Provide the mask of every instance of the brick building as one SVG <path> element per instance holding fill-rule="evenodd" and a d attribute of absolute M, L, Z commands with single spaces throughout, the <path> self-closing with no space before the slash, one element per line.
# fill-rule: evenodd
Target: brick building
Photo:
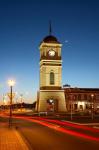
<path fill-rule="evenodd" d="M 68 113 L 70 110 L 71 112 L 71 107 L 72 109 L 73 112 L 80 111 L 88 111 L 92 110 L 92 107 L 95 111 L 99 110 L 99 88 L 73 88 L 69 87 L 71 88 L 67 87 L 69 88 L 64 88 L 65 95 L 66 101 L 66 105 Z"/>

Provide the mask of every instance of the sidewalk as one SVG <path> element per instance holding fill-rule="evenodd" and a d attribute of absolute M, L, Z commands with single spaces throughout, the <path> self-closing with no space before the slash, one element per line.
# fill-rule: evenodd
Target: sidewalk
<path fill-rule="evenodd" d="M 29 149 L 26 144 L 23 140 L 21 136 L 15 128 L 8 128 L 8 127 L 5 123 L 1 123 L 0 121 L 0 150 L 29 150 Z"/>

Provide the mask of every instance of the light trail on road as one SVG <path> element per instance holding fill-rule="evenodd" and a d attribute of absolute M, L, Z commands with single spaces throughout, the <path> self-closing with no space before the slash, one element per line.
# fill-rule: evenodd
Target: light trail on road
<path fill-rule="evenodd" d="M 61 125 L 66 125 L 78 128 L 80 128 L 79 125 L 75 126 L 77 125 L 72 123 L 67 122 L 63 122 L 58 120 L 54 120 L 46 119 L 39 117 L 40 118 L 36 117 L 33 117 L 35 118 L 29 117 L 17 116 L 13 116 L 13 118 L 26 120 L 27 121 L 38 123 L 42 125 L 50 128 L 63 133 L 71 135 L 76 137 L 80 137 L 88 140 L 95 141 L 99 142 L 99 138 L 87 135 L 87 134 L 80 133 L 75 131 L 69 130 L 71 129 L 66 129 L 56 124 L 53 123 L 57 123 Z M 83 129 L 87 129 L 88 127 L 83 128 L 83 125 L 82 127 Z M 9 117 L 7 116 L 3 116 L 2 114 L 2 117 Z M 95 131 L 98 130 L 97 128 Z"/>
<path fill-rule="evenodd" d="M 78 132 L 67 129 L 66 129 L 55 124 L 50 123 L 46 122 L 43 120 L 38 120 L 30 118 L 31 117 L 28 118 L 20 116 L 21 117 L 14 117 L 17 118 L 22 119 L 32 122 L 38 123 L 45 126 L 58 131 L 60 132 L 74 136 L 83 138 L 88 140 L 95 141 L 99 142 L 99 138 L 87 135 L 88 134 L 78 133 Z"/>
<path fill-rule="evenodd" d="M 55 124 L 61 125 L 73 127 L 79 129 L 87 130 L 93 132 L 99 133 L 99 129 L 91 128 L 87 126 L 75 124 L 67 121 L 54 120 L 50 119 L 40 118 L 38 119 L 44 120 L 48 122 L 57 123 Z"/>

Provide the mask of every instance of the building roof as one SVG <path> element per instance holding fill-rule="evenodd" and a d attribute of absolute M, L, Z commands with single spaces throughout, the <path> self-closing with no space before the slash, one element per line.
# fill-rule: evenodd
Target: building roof
<path fill-rule="evenodd" d="M 79 92 L 77 93 L 82 92 L 92 92 L 90 93 L 94 92 L 98 92 L 99 94 L 99 88 L 76 88 L 78 87 L 72 88 L 73 87 L 69 88 L 63 88 L 65 92 Z"/>
<path fill-rule="evenodd" d="M 60 43 L 55 36 L 51 35 L 46 36 L 43 40 L 43 42 L 48 43 Z"/>

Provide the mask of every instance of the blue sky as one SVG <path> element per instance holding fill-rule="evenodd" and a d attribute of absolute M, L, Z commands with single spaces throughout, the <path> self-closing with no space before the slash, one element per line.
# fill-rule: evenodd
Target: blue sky
<path fill-rule="evenodd" d="M 99 60 L 99 4 L 98 0 L 65 0 L 30 0 L 1 0 L 0 3 L 0 99 L 2 98 L 2 94 L 6 93 L 10 90 L 7 84 L 7 79 L 13 78 L 17 81 L 13 91 L 18 91 L 19 95 L 21 93 L 25 96 L 28 91 L 29 98 L 25 101 L 31 100 L 31 102 L 35 100 L 36 95 L 39 88 L 39 50 L 38 48 L 39 44 L 46 35 L 48 35 L 49 21 L 50 19 L 52 22 L 52 27 L 53 33 L 63 45 L 62 49 L 63 67 L 63 84 L 67 83 L 74 87 L 86 87 L 99 88 L 99 66 L 98 68 Z"/>

